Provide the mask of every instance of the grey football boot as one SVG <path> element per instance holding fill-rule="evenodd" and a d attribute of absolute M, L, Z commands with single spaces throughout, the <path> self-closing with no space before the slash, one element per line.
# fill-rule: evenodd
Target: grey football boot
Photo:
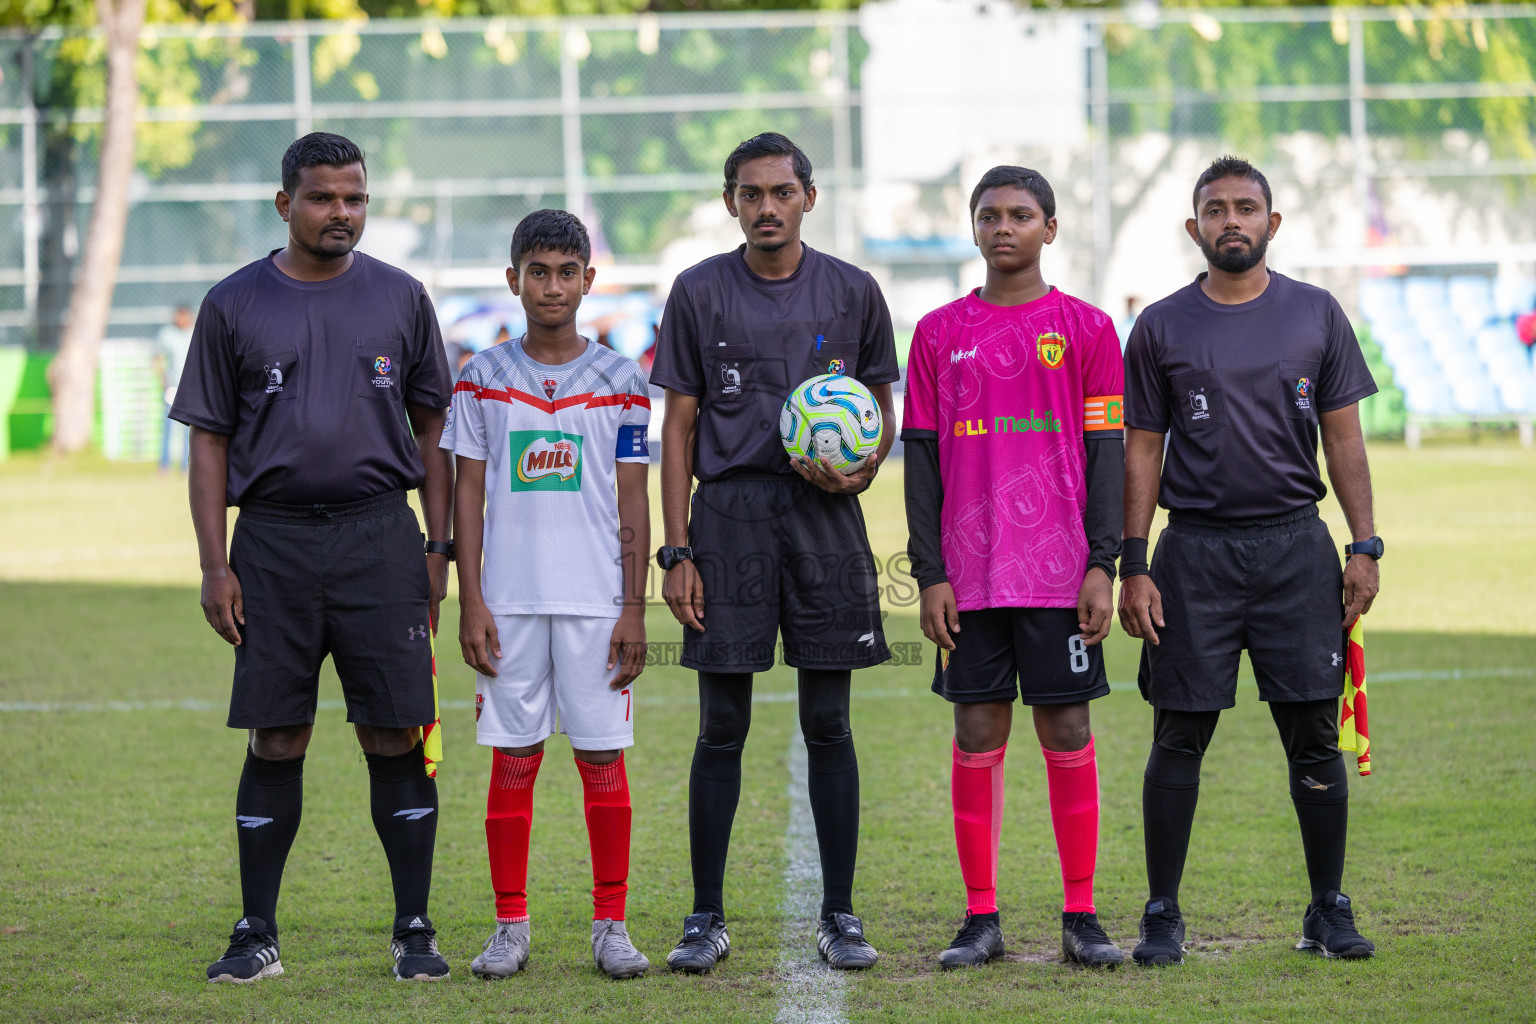
<path fill-rule="evenodd" d="M 483 952 L 472 961 L 471 970 L 477 976 L 488 979 L 499 979 L 509 977 L 524 967 L 528 962 L 530 950 L 530 924 L 527 920 L 515 923 L 498 923 L 495 931 L 486 941 Z"/>
<path fill-rule="evenodd" d="M 630 979 L 643 974 L 650 968 L 650 961 L 633 946 L 623 921 L 605 919 L 592 922 L 591 945 L 594 961 L 611 979 Z"/>

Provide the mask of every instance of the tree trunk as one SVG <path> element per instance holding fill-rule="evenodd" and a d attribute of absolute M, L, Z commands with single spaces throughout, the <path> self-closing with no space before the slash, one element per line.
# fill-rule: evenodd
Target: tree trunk
<path fill-rule="evenodd" d="M 107 47 L 107 89 L 96 196 L 71 296 L 68 319 L 61 336 L 59 350 L 48 371 L 55 415 L 53 447 L 57 453 L 75 453 L 90 442 L 94 414 L 95 380 L 100 344 L 105 332 L 122 252 L 128 211 L 128 190 L 135 163 L 135 128 L 138 93 L 136 66 L 139 33 L 144 19 L 147 0 L 95 0 Z"/>

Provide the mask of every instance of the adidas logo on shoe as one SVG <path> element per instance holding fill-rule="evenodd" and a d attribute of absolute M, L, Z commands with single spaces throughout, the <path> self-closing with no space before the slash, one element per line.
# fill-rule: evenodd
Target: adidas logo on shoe
<path fill-rule="evenodd" d="M 249 929 L 250 926 L 247 918 L 242 918 L 235 927 L 235 930 L 240 930 Z"/>
<path fill-rule="evenodd" d="M 420 928 L 424 927 L 422 920 L 418 915 L 418 917 L 414 917 L 408 926 L 410 928 Z"/>

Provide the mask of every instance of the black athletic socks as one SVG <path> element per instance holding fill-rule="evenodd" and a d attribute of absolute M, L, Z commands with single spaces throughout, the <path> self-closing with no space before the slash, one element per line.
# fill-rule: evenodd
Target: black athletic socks
<path fill-rule="evenodd" d="M 270 761 L 259 758 L 249 748 L 237 791 L 236 808 L 237 840 L 244 915 L 264 920 L 275 934 L 276 908 L 284 867 L 300 823 L 302 805 L 304 756 L 284 760 Z"/>
<path fill-rule="evenodd" d="M 1202 757 L 1173 752 L 1159 745 L 1154 745 L 1144 773 L 1143 804 L 1145 851 L 1149 896 L 1177 900 L 1198 800 Z"/>
<path fill-rule="evenodd" d="M 1269 707 L 1286 751 L 1292 797 L 1299 824 L 1313 904 L 1318 905 L 1326 894 L 1341 889 L 1347 841 L 1348 799 L 1348 774 L 1345 761 L 1337 746 L 1338 698 L 1328 698 L 1316 701 L 1284 703 L 1272 702 Z"/>
<path fill-rule="evenodd" d="M 822 869 L 824 893 L 820 916 L 824 921 L 832 913 L 853 914 L 851 898 L 858 848 L 860 784 L 856 754 L 849 722 L 851 672 L 847 670 L 822 670 L 802 669 L 798 671 L 799 717 L 807 749 L 808 795 L 816 830 Z"/>
<path fill-rule="evenodd" d="M 412 751 L 395 756 L 365 753 L 370 777 L 372 818 L 389 863 L 396 905 L 396 918 L 425 914 L 427 910 L 437 823 L 438 798 L 435 780 L 426 774 L 422 747 L 419 743 Z"/>
<path fill-rule="evenodd" d="M 830 743 L 807 742 L 809 800 L 815 824 L 822 868 L 824 893 L 821 910 L 823 921 L 832 913 L 853 914 L 851 896 L 856 863 L 859 828 L 859 806 L 860 784 L 856 754 L 852 736 Z"/>
<path fill-rule="evenodd" d="M 741 747 L 723 749 L 706 745 L 702 738 L 697 742 L 690 775 L 688 820 L 694 896 L 693 913 L 713 913 L 723 918 L 723 886 L 731 831 L 741 791 Z"/>
<path fill-rule="evenodd" d="M 711 913 L 724 918 L 723 887 L 730 837 L 741 789 L 741 758 L 751 719 L 752 674 L 699 672 L 701 728 L 690 773 L 689 812 L 690 847 L 694 887 L 694 914 Z M 850 671 L 800 670 L 799 675 L 799 717 L 807 748 L 809 800 L 817 829 L 824 884 L 823 917 L 834 912 L 852 914 L 851 895 L 856 860 L 859 822 L 859 781 L 857 761 L 849 724 Z"/>
<path fill-rule="evenodd" d="M 1201 765 L 1221 712 L 1190 712 L 1154 709 L 1154 744 L 1144 773 L 1143 808 L 1146 859 L 1150 897 L 1177 901 L 1198 795 Z"/>
<path fill-rule="evenodd" d="M 1347 841 L 1348 806 L 1348 774 L 1342 754 L 1335 750 L 1331 759 L 1322 763 L 1305 763 L 1289 762 L 1290 790 L 1299 824 L 1313 904 L 1319 904 L 1326 893 L 1341 889 Z"/>
<path fill-rule="evenodd" d="M 694 896 L 693 913 L 713 913 L 723 918 L 723 887 L 730 837 L 741 791 L 741 756 L 751 723 L 752 673 L 699 672 L 700 728 L 690 775 L 688 820 Z"/>

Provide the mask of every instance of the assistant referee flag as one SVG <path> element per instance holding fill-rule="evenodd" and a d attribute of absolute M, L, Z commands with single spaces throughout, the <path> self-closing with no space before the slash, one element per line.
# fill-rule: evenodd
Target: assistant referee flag
<path fill-rule="evenodd" d="M 1364 633 L 1361 617 L 1357 617 L 1348 632 L 1346 642 L 1346 679 L 1341 711 L 1338 746 L 1340 750 L 1356 752 L 1359 774 L 1363 776 L 1371 774 L 1369 730 L 1367 712 L 1366 677 L 1364 654 Z"/>
<path fill-rule="evenodd" d="M 423 728 L 423 750 L 427 776 L 435 778 L 438 765 L 443 757 L 440 706 L 438 694 L 438 683 L 435 652 L 435 640 L 436 626 L 434 622 L 430 641 L 432 652 L 431 662 L 434 699 L 434 721 Z"/>

